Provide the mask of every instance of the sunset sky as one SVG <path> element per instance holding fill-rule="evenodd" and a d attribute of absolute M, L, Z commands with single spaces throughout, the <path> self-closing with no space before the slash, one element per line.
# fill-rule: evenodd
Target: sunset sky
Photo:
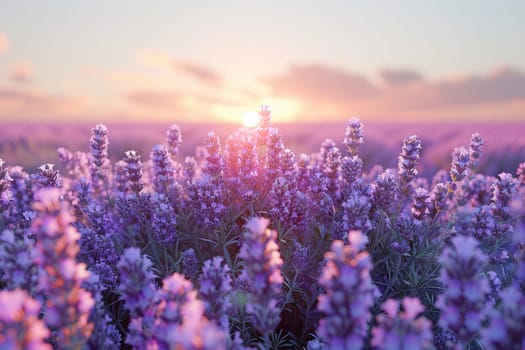
<path fill-rule="evenodd" d="M 2 3 L 0 11 L 0 121 L 22 120 L 39 121 L 176 121 L 181 122 L 240 121 L 244 113 L 255 110 L 261 103 L 270 104 L 276 121 L 338 121 L 356 115 L 365 120 L 404 120 L 431 121 L 484 120 L 525 121 L 525 1 L 349 1 L 58 1 L 17 0 Z"/>

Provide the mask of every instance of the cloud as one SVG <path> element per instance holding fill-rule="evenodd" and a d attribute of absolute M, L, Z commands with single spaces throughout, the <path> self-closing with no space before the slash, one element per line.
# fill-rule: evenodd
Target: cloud
<path fill-rule="evenodd" d="M 425 80 L 421 74 L 414 70 L 404 70 L 384 69 L 378 73 L 386 85 L 379 85 L 362 75 L 335 68 L 329 68 L 319 65 L 293 66 L 284 74 L 263 80 L 275 96 L 293 98 L 299 101 L 303 107 L 302 113 L 307 117 L 316 118 L 324 115 L 334 118 L 357 114 L 365 116 L 377 116 L 393 115 L 412 116 L 423 115 L 431 117 L 442 115 L 451 119 L 458 115 L 464 116 L 470 113 L 474 117 L 483 115 L 488 118 L 498 106 L 503 110 L 497 116 L 504 115 L 507 110 L 509 117 L 515 118 L 517 108 L 525 103 L 525 74 L 518 69 L 505 68 L 483 75 L 469 75 L 453 79 Z M 525 119 L 525 109 L 521 115 Z"/>
<path fill-rule="evenodd" d="M 504 68 L 484 76 L 475 76 L 465 77 L 461 79 L 441 81 L 431 85 L 430 88 L 435 98 L 434 102 L 438 105 L 456 105 L 505 102 L 514 100 L 525 99 L 525 74 L 515 69 L 508 68 Z"/>
<path fill-rule="evenodd" d="M 26 62 L 20 61 L 22 62 L 17 62 L 11 65 L 8 69 L 8 76 L 11 81 L 18 83 L 27 83 L 33 80 L 34 74 L 34 70 L 32 65 L 30 62 Z"/>
<path fill-rule="evenodd" d="M 413 70 L 405 69 L 406 70 L 387 69 L 383 69 L 380 73 L 383 80 L 389 85 L 404 85 L 416 82 L 420 82 L 424 80 L 423 76 L 419 73 Z"/>
<path fill-rule="evenodd" d="M 69 117 L 82 111 L 85 106 L 84 99 L 79 97 L 63 95 L 53 95 L 40 92 L 15 89 L 7 87 L 0 87 L 0 116 L 3 118 L 35 118 L 46 117 L 50 118 L 59 117 Z"/>
<path fill-rule="evenodd" d="M 305 100 L 311 100 L 328 102 L 331 101 L 339 101 L 365 99 L 377 96 L 380 91 L 368 81 L 366 77 L 336 68 L 313 64 L 314 65 L 302 65 L 292 66 L 286 74 L 279 76 L 263 79 L 263 82 L 267 83 L 274 94 L 279 95 L 299 98 Z"/>
<path fill-rule="evenodd" d="M 142 64 L 154 68 L 172 71 L 176 73 L 182 73 L 204 84 L 216 86 L 220 85 L 222 82 L 222 78 L 218 73 L 203 65 L 195 62 L 184 61 L 174 58 L 165 52 L 154 50 L 140 50 L 136 55 L 136 59 Z"/>
<path fill-rule="evenodd" d="M 177 91 L 148 89 L 150 90 L 139 90 L 130 92 L 124 95 L 125 99 L 137 106 L 158 110 L 173 110 L 190 109 L 197 106 L 205 108 L 213 105 L 234 106 L 236 105 L 235 101 L 231 99 L 218 96 L 211 96 L 186 92 L 184 93 Z"/>
<path fill-rule="evenodd" d="M 4 33 L 0 32 L 0 54 L 1 54 L 7 51 L 9 47 L 9 42 L 6 35 Z"/>
<path fill-rule="evenodd" d="M 204 83 L 212 85 L 219 85 L 222 79 L 218 74 L 211 70 L 202 66 L 193 63 L 189 63 L 179 62 L 173 61 L 173 65 L 175 69 L 184 72 L 198 80 Z"/>
<path fill-rule="evenodd" d="M 139 106 L 154 109 L 173 110 L 177 110 L 181 109 L 181 105 L 182 95 L 178 93 L 174 92 L 162 91 L 136 91 L 126 94 L 126 99 L 131 102 Z"/>

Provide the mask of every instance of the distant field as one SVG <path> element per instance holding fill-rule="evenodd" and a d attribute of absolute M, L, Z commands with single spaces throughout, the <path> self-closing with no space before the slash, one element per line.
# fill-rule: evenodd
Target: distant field
<path fill-rule="evenodd" d="M 365 123 L 365 141 L 361 153 L 366 167 L 375 164 L 381 164 L 386 167 L 395 167 L 403 138 L 413 134 L 420 136 L 423 142 L 423 153 L 420 171 L 428 177 L 440 168 L 449 169 L 450 154 L 454 147 L 468 145 L 472 133 L 479 132 L 485 140 L 485 150 L 480 167 L 483 172 L 494 175 L 502 171 L 514 173 L 519 163 L 525 161 L 525 123 L 456 124 L 398 123 Z M 10 165 L 19 164 L 31 171 L 44 162 L 58 163 L 56 152 L 57 147 L 64 146 L 71 150 L 80 150 L 87 151 L 92 124 L 78 123 L 43 123 L 39 124 L 17 123 L 2 123 L 0 127 L 0 157 Z M 170 124 L 132 124 L 115 123 L 107 125 L 110 132 L 110 156 L 113 160 L 121 158 L 124 152 L 129 149 L 136 149 L 144 158 L 148 158 L 151 148 L 156 144 L 164 142 L 166 129 Z M 340 123 L 308 124 L 287 124 L 277 125 L 284 137 L 285 146 L 298 153 L 308 153 L 317 152 L 322 141 L 329 137 L 340 144 L 344 136 L 345 122 Z M 239 126 L 231 124 L 191 124 L 179 123 L 183 133 L 183 141 L 181 157 L 194 154 L 196 146 L 200 145 L 208 131 L 215 131 L 224 142 L 227 136 Z"/>

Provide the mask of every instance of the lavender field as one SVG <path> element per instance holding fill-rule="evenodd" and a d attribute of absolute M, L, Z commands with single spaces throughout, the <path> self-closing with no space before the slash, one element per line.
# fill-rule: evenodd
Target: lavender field
<path fill-rule="evenodd" d="M 3 124 L 0 136 L 0 349 L 512 349 L 525 348 L 525 124 L 362 123 L 357 117 L 340 124 L 272 124 L 269 108 L 261 107 L 258 127 L 247 129 L 225 124 Z"/>
<path fill-rule="evenodd" d="M 503 171 L 512 173 L 525 158 L 525 123 L 521 122 L 452 123 L 380 122 L 366 122 L 366 142 L 360 147 L 360 155 L 367 170 L 377 164 L 387 167 L 397 167 L 397 159 L 404 137 L 415 134 L 421 138 L 423 143 L 422 156 L 418 170 L 419 174 L 430 179 L 437 170 L 449 168 L 452 150 L 459 145 L 467 144 L 472 133 L 478 132 L 484 139 L 484 155 L 480 160 L 477 170 L 485 174 L 496 175 Z M 1 124 L 0 133 L 0 156 L 8 163 L 21 165 L 33 172 L 45 162 L 52 162 L 62 169 L 57 153 L 58 147 L 65 147 L 73 151 L 79 150 L 86 151 L 89 139 L 85 136 L 90 134 L 94 124 L 77 122 L 47 123 L 10 122 Z M 123 157 L 125 151 L 133 149 L 146 158 L 151 151 L 152 147 L 162 141 L 170 124 L 164 123 L 107 123 L 111 145 L 108 150 L 108 156 L 114 162 Z M 275 125 L 279 130 L 287 147 L 297 154 L 318 152 L 321 144 L 326 139 L 332 139 L 338 147 L 342 146 L 345 125 L 341 122 L 330 122 L 326 123 L 291 123 Z M 186 156 L 194 156 L 198 147 L 202 145 L 208 132 L 212 131 L 224 140 L 241 126 L 235 124 L 215 123 L 178 123 L 183 135 L 183 141 L 179 148 L 181 152 L 173 158 L 182 162 Z"/>

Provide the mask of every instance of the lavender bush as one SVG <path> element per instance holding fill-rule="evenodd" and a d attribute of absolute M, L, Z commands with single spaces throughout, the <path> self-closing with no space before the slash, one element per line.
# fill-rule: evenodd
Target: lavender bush
<path fill-rule="evenodd" d="M 363 123 L 352 117 L 339 141 L 325 140 L 315 154 L 297 154 L 287 148 L 279 130 L 271 124 L 271 108 L 261 106 L 259 127 L 239 130 L 224 141 L 211 131 L 192 157 L 181 157 L 182 129 L 173 124 L 149 155 L 130 150 L 117 159 L 110 159 L 110 131 L 103 125 L 96 125 L 86 137 L 86 151 L 57 150 L 61 164 L 43 163 L 33 174 L 14 164 L 0 163 L 0 348 L 19 349 L 457 349 L 522 349 L 525 345 L 523 304 L 525 299 L 525 161 L 514 172 L 490 176 L 477 172 L 485 141 L 477 132 L 451 152 L 451 164 L 429 178 L 421 177 L 425 156 L 420 137 L 412 134 L 403 141 L 395 169 L 367 164 L 359 150 L 365 139 Z"/>

